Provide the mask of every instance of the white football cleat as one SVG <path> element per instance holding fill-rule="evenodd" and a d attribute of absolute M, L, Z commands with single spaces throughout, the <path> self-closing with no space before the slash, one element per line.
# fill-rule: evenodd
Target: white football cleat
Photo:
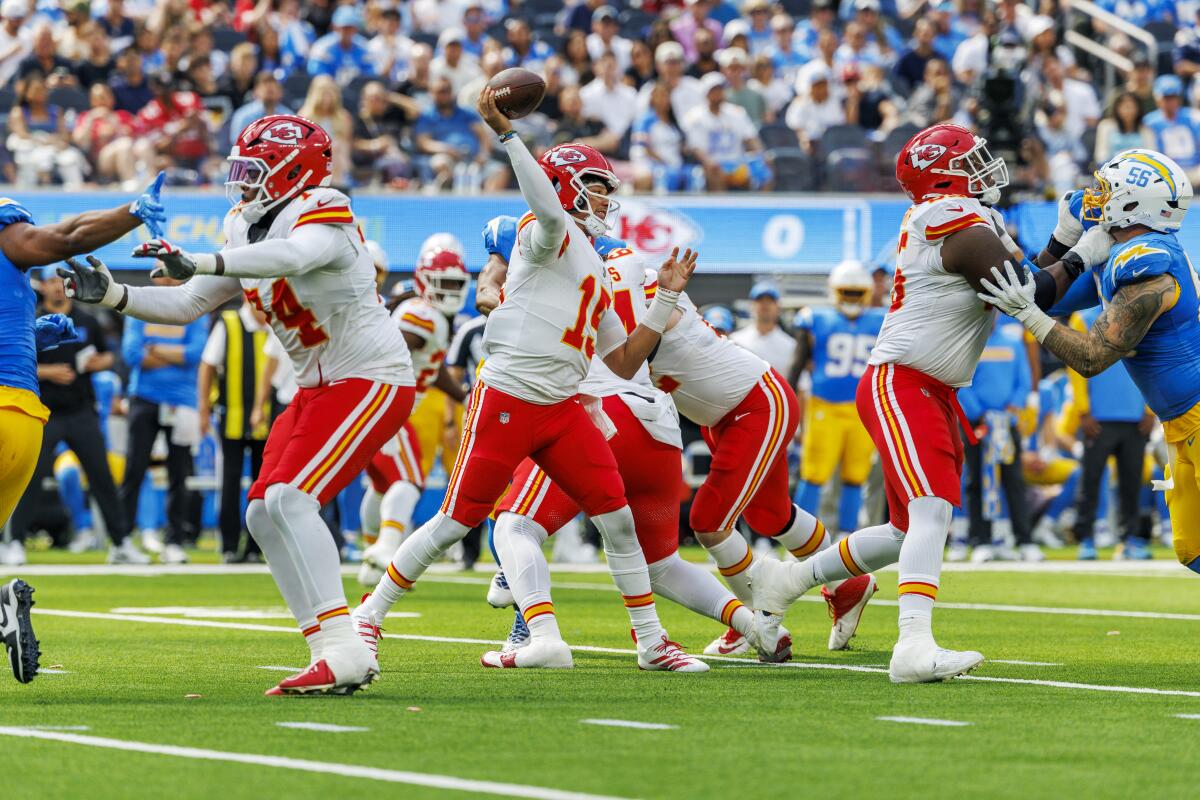
<path fill-rule="evenodd" d="M 957 541 L 951 541 L 946 549 L 945 560 L 948 562 L 964 562 L 969 558 L 970 552 L 970 548 L 965 542 Z"/>
<path fill-rule="evenodd" d="M 792 638 L 786 628 L 781 625 L 777 628 L 777 637 L 772 645 L 758 640 L 753 642 L 759 662 L 764 663 L 783 663 L 791 660 L 792 654 Z M 751 635 L 752 639 L 757 636 L 757 630 L 753 630 Z"/>
<path fill-rule="evenodd" d="M 78 530 L 70 543 L 68 547 L 69 552 L 77 554 L 100 548 L 101 544 L 93 529 L 87 528 Z"/>
<path fill-rule="evenodd" d="M 0 565 L 7 566 L 22 566 L 26 564 L 26 552 L 23 542 L 18 540 L 14 540 L 6 544 L 0 541 Z"/>
<path fill-rule="evenodd" d="M 356 633 L 377 660 L 378 654 L 378 643 L 382 635 L 379 617 L 365 606 L 365 601 L 369 594 L 363 596 L 362 601 L 350 616 Z"/>
<path fill-rule="evenodd" d="M 159 553 L 163 551 L 164 542 L 161 531 L 151 528 L 141 530 L 142 548 L 146 551 L 153 553 Z"/>
<path fill-rule="evenodd" d="M 486 598 L 488 603 L 495 608 L 506 608 L 514 605 L 515 601 L 511 590 L 503 572 L 498 570 L 494 575 L 489 585 Z"/>
<path fill-rule="evenodd" d="M 160 556 L 161 563 L 168 565 L 180 565 L 188 563 L 188 557 L 184 548 L 177 544 L 166 544 Z"/>
<path fill-rule="evenodd" d="M 713 655 L 730 656 L 749 652 L 751 645 L 741 633 L 732 628 L 728 628 L 722 635 L 705 647 L 703 651 L 703 655 Z"/>
<path fill-rule="evenodd" d="M 343 645 L 325 648 L 323 657 L 301 672 L 286 679 L 265 693 L 269 696 L 315 694 L 330 694 L 347 695 L 364 688 L 379 678 L 380 672 L 377 660 L 364 643 L 354 642 L 350 645 Z"/>
<path fill-rule="evenodd" d="M 362 554 L 362 559 L 357 579 L 361 585 L 374 588 L 385 574 L 388 566 L 395 554 L 395 550 L 389 547 L 380 540 L 365 549 Z"/>
<path fill-rule="evenodd" d="M 855 634 L 865 608 L 871 598 L 877 592 L 877 583 L 873 575 L 869 574 L 845 580 L 837 589 L 836 593 L 831 593 L 823 586 L 822 593 L 827 605 L 832 624 L 828 645 L 830 651 L 846 650 L 850 640 Z"/>
<path fill-rule="evenodd" d="M 755 637 L 760 642 L 777 642 L 780 636 L 779 631 L 785 612 L 797 598 L 792 596 L 787 587 L 786 574 L 790 566 L 772 557 L 756 558 L 750 569 L 748 575 L 753 593 Z"/>
<path fill-rule="evenodd" d="M 1029 562 L 1040 562 L 1045 560 L 1045 555 L 1041 547 L 1035 543 L 1028 543 L 1022 545 L 1018 548 L 1020 559 Z"/>
<path fill-rule="evenodd" d="M 973 563 L 987 563 L 997 559 L 997 555 L 991 544 L 982 544 L 976 546 L 972 552 L 970 560 Z"/>
<path fill-rule="evenodd" d="M 483 654 L 480 659 L 482 666 L 490 668 L 534 668 L 569 669 L 573 667 L 573 658 L 569 646 L 560 639 L 544 639 L 529 641 L 525 646 L 512 650 L 490 651 Z"/>
<path fill-rule="evenodd" d="M 985 660 L 981 653 L 973 651 L 954 651 L 939 647 L 932 637 L 912 637 L 896 642 L 889 666 L 889 677 L 892 683 L 927 683 L 947 680 L 974 670 Z"/>
<path fill-rule="evenodd" d="M 650 671 L 663 671 L 697 673 L 709 671 L 709 665 L 682 650 L 679 644 L 670 640 L 664 632 L 658 642 L 645 646 L 641 641 L 637 643 L 639 669 Z"/>
<path fill-rule="evenodd" d="M 109 564 L 148 565 L 152 562 L 150 556 L 138 549 L 134 543 L 132 537 L 127 537 L 121 544 L 110 546 L 107 560 Z"/>

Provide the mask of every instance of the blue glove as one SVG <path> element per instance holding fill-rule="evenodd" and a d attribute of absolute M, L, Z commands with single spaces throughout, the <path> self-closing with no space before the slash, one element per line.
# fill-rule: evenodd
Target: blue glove
<path fill-rule="evenodd" d="M 165 172 L 160 171 L 152 184 L 136 199 L 132 202 L 129 208 L 130 213 L 139 219 L 146 225 L 153 237 L 160 238 L 164 237 L 163 225 L 166 221 L 165 210 L 161 202 L 160 195 L 165 176 Z"/>
<path fill-rule="evenodd" d="M 39 352 L 56 349 L 59 345 L 81 342 L 82 338 L 76 331 L 73 321 L 62 313 L 56 313 L 38 317 L 35 321 L 35 342 Z"/>

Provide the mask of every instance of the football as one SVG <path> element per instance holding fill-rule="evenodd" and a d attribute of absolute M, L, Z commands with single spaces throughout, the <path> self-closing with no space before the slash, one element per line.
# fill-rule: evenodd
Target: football
<path fill-rule="evenodd" d="M 536 110 L 543 98 L 546 90 L 546 83 L 540 76 L 529 70 L 518 67 L 513 67 L 499 72 L 488 82 L 488 86 L 495 90 L 496 107 L 509 119 L 516 119 L 524 117 Z"/>

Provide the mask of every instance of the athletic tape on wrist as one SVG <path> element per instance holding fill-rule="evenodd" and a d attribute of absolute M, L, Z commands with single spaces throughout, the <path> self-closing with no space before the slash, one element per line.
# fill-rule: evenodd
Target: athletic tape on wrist
<path fill-rule="evenodd" d="M 654 299 L 642 321 L 642 325 L 660 334 L 664 332 L 680 296 L 680 292 L 665 289 L 659 286 Z"/>

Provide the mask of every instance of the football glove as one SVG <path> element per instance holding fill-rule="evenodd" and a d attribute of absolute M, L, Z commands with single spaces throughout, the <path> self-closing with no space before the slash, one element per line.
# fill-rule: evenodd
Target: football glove
<path fill-rule="evenodd" d="M 66 295 L 81 302 L 114 308 L 125 298 L 125 287 L 115 282 L 105 264 L 94 256 L 90 255 L 86 257 L 90 267 L 82 264 L 75 258 L 67 259 L 66 264 L 71 269 L 57 268 L 56 272 L 64 281 Z"/>
<path fill-rule="evenodd" d="M 38 351 L 41 352 L 54 349 L 63 344 L 78 342 L 82 340 L 76 330 L 72 319 L 61 313 L 55 313 L 38 317 L 35 321 L 35 340 Z"/>
<path fill-rule="evenodd" d="M 160 196 L 165 177 L 165 172 L 159 172 L 153 183 L 137 198 L 130 204 L 129 212 L 144 223 L 154 237 L 163 237 L 163 225 L 166 221 L 165 210 L 161 202 Z"/>

